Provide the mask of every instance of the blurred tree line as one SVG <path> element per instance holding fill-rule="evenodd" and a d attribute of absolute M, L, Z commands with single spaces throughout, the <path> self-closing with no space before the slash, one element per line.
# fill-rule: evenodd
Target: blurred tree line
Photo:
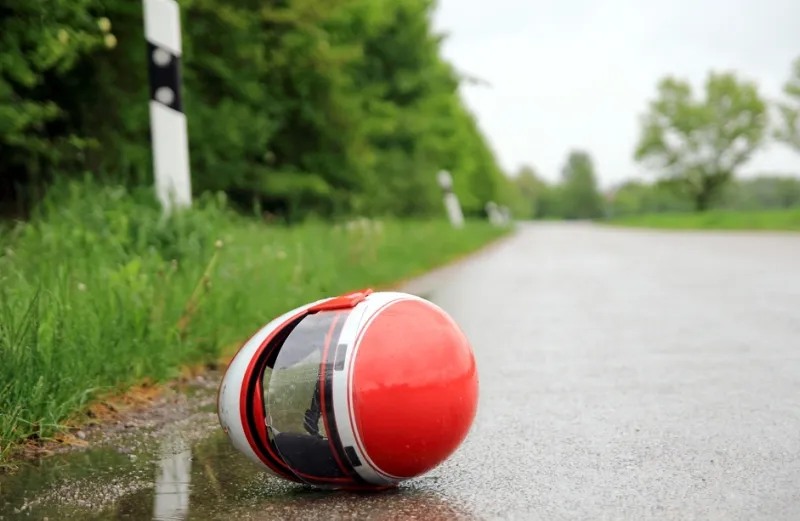
<path fill-rule="evenodd" d="M 724 186 L 708 209 L 742 211 L 773 210 L 800 207 L 800 179 L 786 176 L 762 175 L 754 178 L 732 180 Z M 680 195 L 670 183 L 662 181 L 651 183 L 639 181 L 628 181 L 610 192 L 607 210 L 609 216 L 622 216 L 653 213 L 691 212 L 695 209 L 693 201 Z"/>
<path fill-rule="evenodd" d="M 640 180 L 628 180 L 613 188 L 603 192 L 598 189 L 593 175 L 586 175 L 591 170 L 585 170 L 581 176 L 560 179 L 558 183 L 549 183 L 541 177 L 529 166 L 523 166 L 514 179 L 527 204 L 518 210 L 518 215 L 536 219 L 595 219 L 657 213 L 684 213 L 695 211 L 695 203 L 684 195 L 673 180 L 659 180 L 652 182 Z M 722 189 L 708 209 L 743 211 L 774 210 L 800 207 L 800 178 L 785 176 L 764 174 L 756 177 L 730 180 Z"/>
<path fill-rule="evenodd" d="M 594 164 L 590 154 L 582 150 L 574 150 L 569 153 L 561 172 L 560 180 L 556 183 L 549 183 L 544 179 L 531 167 L 526 165 L 520 168 L 513 180 L 519 192 L 526 201 L 524 208 L 516 208 L 516 215 L 537 219 L 595 219 L 603 216 L 604 208 L 603 198 L 599 190 Z"/>
<path fill-rule="evenodd" d="M 223 190 L 242 208 L 295 216 L 353 214 L 427 215 L 442 212 L 441 194 L 434 175 L 442 168 L 450 171 L 466 215 L 480 214 L 489 200 L 517 208 L 525 204 L 515 184 L 501 172 L 493 153 L 457 92 L 463 79 L 440 55 L 441 36 L 433 33 L 430 22 L 434 0 L 182 0 L 184 108 L 188 117 L 193 191 Z M 149 125 L 147 61 L 141 0 L 3 0 L 0 15 L 0 202 L 20 213 L 55 179 L 90 173 L 97 178 L 131 185 L 152 184 Z"/>
<path fill-rule="evenodd" d="M 656 95 L 650 102 L 640 121 L 640 137 L 634 152 L 634 160 L 651 169 L 656 178 L 654 182 L 632 180 L 603 193 L 599 189 L 593 164 L 588 152 L 570 151 L 558 183 L 548 183 L 529 166 L 522 167 L 513 179 L 524 201 L 518 210 L 518 215 L 547 219 L 588 219 L 645 213 L 705 211 L 711 209 L 744 210 L 761 210 L 800 207 L 800 178 L 766 174 L 754 179 L 740 180 L 735 176 L 760 148 L 772 140 L 785 144 L 800 154 L 800 56 L 793 63 L 783 90 L 783 99 L 771 105 L 760 92 L 757 85 L 730 72 L 709 71 L 699 97 L 687 80 L 667 75 L 658 82 Z"/>
<path fill-rule="evenodd" d="M 590 160 L 579 159 L 577 163 L 585 168 L 576 176 L 566 169 L 572 175 L 563 177 L 556 183 L 548 183 L 528 165 L 521 168 L 513 179 L 527 203 L 517 209 L 519 215 L 535 219 L 596 219 L 655 213 L 684 213 L 695 211 L 695 203 L 684 195 L 674 180 L 667 179 L 654 181 L 628 180 L 609 190 L 601 191 L 598 187 L 592 169 L 585 167 L 591 165 Z M 708 209 L 743 211 L 774 210 L 800 207 L 800 178 L 785 176 L 764 174 L 756 177 L 730 180 L 722 189 Z M 578 158 L 589 156 L 584 153 L 579 153 Z"/>

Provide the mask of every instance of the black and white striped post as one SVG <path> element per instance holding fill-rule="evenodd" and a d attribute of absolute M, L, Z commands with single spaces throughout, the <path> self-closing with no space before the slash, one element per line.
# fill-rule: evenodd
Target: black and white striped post
<path fill-rule="evenodd" d="M 448 217 L 454 228 L 461 228 L 464 224 L 464 219 L 459 200 L 453 190 L 453 182 L 451 174 L 443 169 L 437 176 L 438 182 L 444 193 L 444 204 L 447 211 Z"/>
<path fill-rule="evenodd" d="M 143 0 L 145 29 L 148 50 L 150 98 L 149 103 L 154 172 L 157 196 L 167 214 L 175 207 L 182 208 L 192 206 L 187 127 L 186 119 L 183 109 L 181 78 L 182 39 L 179 6 L 175 0 Z"/>

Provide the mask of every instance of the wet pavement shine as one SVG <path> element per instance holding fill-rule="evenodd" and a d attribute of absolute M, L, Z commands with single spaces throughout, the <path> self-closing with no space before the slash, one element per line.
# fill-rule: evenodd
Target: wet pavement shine
<path fill-rule="evenodd" d="M 0 519 L 318 520 L 557 520 L 561 519 L 800 520 L 800 235 L 757 233 L 691 233 L 617 229 L 579 223 L 522 225 L 515 236 L 463 263 L 412 283 L 406 290 L 426 296 L 452 314 L 473 343 L 480 373 L 480 404 L 473 430 L 457 453 L 437 469 L 390 492 L 362 495 L 316 491 L 267 477 L 232 449 L 217 425 L 210 394 L 182 419 L 129 435 L 127 451 L 117 442 L 47 458 L 0 480 Z"/>

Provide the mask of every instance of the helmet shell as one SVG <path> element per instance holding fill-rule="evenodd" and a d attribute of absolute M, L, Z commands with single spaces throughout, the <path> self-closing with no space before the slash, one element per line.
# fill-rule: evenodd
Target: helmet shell
<path fill-rule="evenodd" d="M 222 379 L 218 401 L 219 421 L 235 447 L 258 465 L 286 479 L 329 488 L 385 488 L 434 469 L 456 451 L 469 432 L 477 410 L 478 376 L 475 359 L 467 338 L 457 324 L 444 310 L 427 300 L 407 293 L 361 291 L 304 305 L 276 318 L 256 333 L 237 353 Z M 308 414 L 316 410 L 324 435 L 309 429 Z M 264 371 L 271 372 L 268 384 L 258 384 Z M 297 395 L 311 403 L 308 409 L 297 404 Z M 295 394 L 287 397 L 288 388 Z"/>

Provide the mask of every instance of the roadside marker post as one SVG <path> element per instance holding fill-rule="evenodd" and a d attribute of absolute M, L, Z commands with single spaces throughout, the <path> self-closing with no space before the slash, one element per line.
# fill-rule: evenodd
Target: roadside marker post
<path fill-rule="evenodd" d="M 493 201 L 488 201 L 485 206 L 485 211 L 491 224 L 495 226 L 502 226 L 502 216 L 498 208 L 497 204 Z"/>
<path fill-rule="evenodd" d="M 166 213 L 170 213 L 173 207 L 182 208 L 190 207 L 192 203 L 187 124 L 184 112 L 181 77 L 182 38 L 179 6 L 175 0 L 143 0 L 145 33 L 149 66 L 149 105 L 152 149 L 156 193 Z"/>
<path fill-rule="evenodd" d="M 458 198 L 453 190 L 453 183 L 452 176 L 449 172 L 442 170 L 437 175 L 438 182 L 444 193 L 444 204 L 451 224 L 456 228 L 462 228 L 464 224 L 464 219 L 462 210 Z"/>

